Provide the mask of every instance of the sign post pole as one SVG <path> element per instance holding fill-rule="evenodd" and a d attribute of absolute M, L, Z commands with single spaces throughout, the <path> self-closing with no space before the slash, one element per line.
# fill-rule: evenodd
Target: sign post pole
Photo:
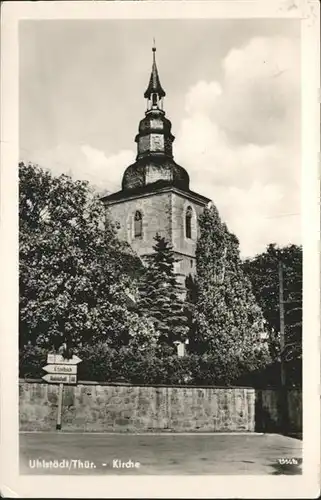
<path fill-rule="evenodd" d="M 51 383 L 59 384 L 58 401 L 58 408 L 56 430 L 61 430 L 62 410 L 62 405 L 64 384 L 74 385 L 77 384 L 77 366 L 82 360 L 78 356 L 74 355 L 70 358 L 65 358 L 60 354 L 50 354 L 47 355 L 47 365 L 42 369 L 48 373 L 42 377 L 46 382 Z"/>
<path fill-rule="evenodd" d="M 56 430 L 61 430 L 61 424 L 62 408 L 63 390 L 64 384 L 62 383 L 59 384 L 58 403 L 58 408 L 57 419 Z"/>

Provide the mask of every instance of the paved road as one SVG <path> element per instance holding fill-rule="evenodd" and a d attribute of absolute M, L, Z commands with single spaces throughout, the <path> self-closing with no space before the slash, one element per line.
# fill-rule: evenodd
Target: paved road
<path fill-rule="evenodd" d="M 188 434 L 139 435 L 135 434 L 53 433 L 20 433 L 20 470 L 22 474 L 143 474 L 147 475 L 156 474 L 240 474 L 301 474 L 302 441 L 278 435 Z M 278 464 L 278 459 L 294 459 L 299 465 Z M 130 467 L 119 467 L 120 461 L 127 463 Z M 51 460 L 51 467 L 44 467 Z M 139 467 L 133 466 L 138 461 Z M 57 463 L 61 466 L 56 468 Z"/>

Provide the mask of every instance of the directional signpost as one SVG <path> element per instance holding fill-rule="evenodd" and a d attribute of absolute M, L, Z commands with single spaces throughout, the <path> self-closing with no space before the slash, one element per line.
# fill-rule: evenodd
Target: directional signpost
<path fill-rule="evenodd" d="M 57 423 L 56 428 L 57 430 L 61 430 L 61 420 L 62 408 L 63 390 L 64 384 L 77 384 L 77 364 L 81 362 L 81 360 L 78 356 L 74 355 L 68 359 L 64 358 L 61 354 L 47 354 L 47 365 L 42 369 L 48 373 L 42 377 L 46 382 L 51 383 L 59 384 L 58 405 Z"/>
<path fill-rule="evenodd" d="M 61 365 L 55 364 L 57 365 L 47 365 L 42 369 L 44 370 L 49 374 L 62 374 L 73 375 L 77 375 L 77 366 L 75 365 Z"/>
<path fill-rule="evenodd" d="M 58 374 L 59 375 L 55 374 L 49 373 L 42 377 L 46 382 L 50 383 L 69 384 L 75 384 L 77 383 L 77 379 L 76 375 L 70 375 L 62 374 L 64 375 Z"/>
<path fill-rule="evenodd" d="M 64 358 L 61 354 L 48 354 L 47 357 L 47 363 L 54 364 L 61 364 L 76 365 L 82 361 L 78 356 L 74 355 L 69 359 Z"/>

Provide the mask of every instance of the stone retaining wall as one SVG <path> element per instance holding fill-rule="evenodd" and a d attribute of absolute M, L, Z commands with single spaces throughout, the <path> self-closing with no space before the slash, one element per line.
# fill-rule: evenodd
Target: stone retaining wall
<path fill-rule="evenodd" d="M 121 384 L 99 384 L 91 382 L 77 384 L 77 386 L 64 386 L 62 418 L 62 429 L 70 431 L 86 431 L 107 432 L 118 431 L 131 432 L 156 431 L 193 432 L 252 431 L 271 433 L 285 433 L 281 417 L 281 393 L 275 389 L 255 390 L 251 388 L 188 387 L 136 386 Z M 58 386 L 36 381 L 19 381 L 20 397 L 20 430 L 46 431 L 55 430 L 56 426 L 58 399 Z M 300 436 L 302 432 L 302 395 L 300 390 L 289 390 L 288 395 L 288 434 Z"/>
<path fill-rule="evenodd" d="M 272 389 L 256 390 L 255 414 L 256 430 L 261 432 L 280 433 L 278 432 L 284 433 L 281 416 L 282 414 L 282 400 L 285 396 L 278 390 Z M 288 434 L 298 435 L 302 435 L 302 391 L 297 389 L 292 389 L 287 392 L 287 419 L 288 417 L 287 430 Z"/>
<path fill-rule="evenodd" d="M 144 431 L 173 431 L 177 432 L 192 431 L 212 432 L 217 431 L 254 431 L 255 423 L 255 391 L 251 388 L 179 387 L 168 387 L 84 384 L 80 383 L 76 386 L 65 386 L 63 396 L 62 429 L 67 431 L 94 431 L 98 432 L 121 431 L 135 432 Z M 24 381 L 19 383 L 20 395 L 20 430 L 28 430 L 47 431 L 55 429 L 58 403 L 58 386 L 35 382 L 29 383 Z"/>

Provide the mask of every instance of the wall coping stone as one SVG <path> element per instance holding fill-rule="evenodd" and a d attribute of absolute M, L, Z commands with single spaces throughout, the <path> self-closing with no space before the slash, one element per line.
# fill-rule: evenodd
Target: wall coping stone
<path fill-rule="evenodd" d="M 160 384 L 138 384 L 123 382 L 110 382 L 88 381 L 78 381 L 76 385 L 89 385 L 112 386 L 119 386 L 138 387 L 171 388 L 183 388 L 206 389 L 246 389 L 255 390 L 255 388 L 250 386 L 224 386 L 202 385 L 192 385 L 184 384 L 180 385 Z M 40 383 L 44 385 L 51 385 L 41 379 L 25 378 L 19 378 L 19 384 L 26 383 Z M 71 384 L 69 385 L 74 386 L 76 384 Z M 70 384 L 63 384 L 68 385 Z"/>

